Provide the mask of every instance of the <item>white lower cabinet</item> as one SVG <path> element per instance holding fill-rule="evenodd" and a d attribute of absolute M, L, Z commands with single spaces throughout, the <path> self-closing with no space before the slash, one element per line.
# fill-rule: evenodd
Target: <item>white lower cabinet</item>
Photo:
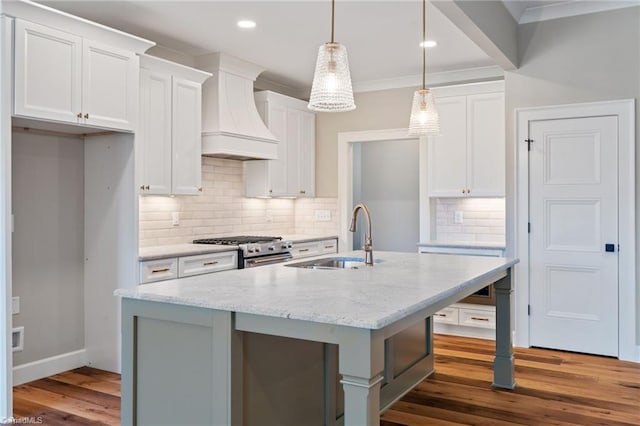
<path fill-rule="evenodd" d="M 159 281 L 186 277 L 228 270 L 238 269 L 238 256 L 237 251 L 227 251 L 225 252 L 211 253 L 200 255 L 187 256 L 145 261 L 140 262 L 140 278 L 139 283 L 144 284 Z"/>
<path fill-rule="evenodd" d="M 145 261 L 140 263 L 140 283 L 142 284 L 165 280 L 178 278 L 178 258 L 170 258 L 168 259 L 164 259 Z"/>
<path fill-rule="evenodd" d="M 441 310 L 433 315 L 434 327 L 434 332 L 438 333 L 485 338 L 494 338 L 496 320 L 495 311 L 495 306 L 458 303 Z"/>
<path fill-rule="evenodd" d="M 299 258 L 316 256 L 324 254 L 328 254 L 337 253 L 338 250 L 337 239 L 327 239 L 325 240 L 304 242 L 300 243 L 294 243 L 291 253 L 294 258 Z"/>
<path fill-rule="evenodd" d="M 178 271 L 178 277 L 184 277 L 209 273 L 233 269 L 237 269 L 238 261 L 237 252 L 229 252 L 215 253 L 200 255 L 184 257 L 179 258 Z"/>

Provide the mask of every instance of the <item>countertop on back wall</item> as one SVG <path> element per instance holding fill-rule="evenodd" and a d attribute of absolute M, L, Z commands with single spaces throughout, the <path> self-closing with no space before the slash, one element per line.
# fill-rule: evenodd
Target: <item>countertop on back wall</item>
<path fill-rule="evenodd" d="M 418 247 L 422 246 L 427 247 L 439 247 L 462 248 L 492 249 L 499 249 L 503 250 L 506 249 L 506 242 L 495 242 L 473 241 L 450 241 L 430 240 L 425 242 L 421 242 L 417 244 Z"/>
<path fill-rule="evenodd" d="M 182 244 L 178 244 L 157 246 L 139 247 L 139 261 L 145 261 L 203 254 L 238 250 L 238 245 L 221 245 L 199 244 L 186 243 Z M 338 235 L 325 235 L 315 236 L 303 234 L 295 234 L 291 235 L 282 235 L 283 240 L 290 240 L 296 243 L 319 241 L 329 239 L 337 239 Z"/>

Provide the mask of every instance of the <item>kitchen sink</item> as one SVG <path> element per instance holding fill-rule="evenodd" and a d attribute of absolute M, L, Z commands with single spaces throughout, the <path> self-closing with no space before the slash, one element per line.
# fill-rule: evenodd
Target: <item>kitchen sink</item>
<path fill-rule="evenodd" d="M 364 258 L 356 257 L 328 257 L 319 259 L 287 264 L 284 266 L 311 269 L 354 269 L 365 268 Z M 377 259 L 374 260 L 374 264 L 382 262 Z"/>

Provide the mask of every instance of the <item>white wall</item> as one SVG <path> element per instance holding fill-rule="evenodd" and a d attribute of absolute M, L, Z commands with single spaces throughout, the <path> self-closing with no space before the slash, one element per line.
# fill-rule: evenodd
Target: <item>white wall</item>
<path fill-rule="evenodd" d="M 379 141 L 354 144 L 354 152 L 353 182 L 354 188 L 353 197 L 354 205 L 361 202 L 366 204 L 370 210 L 372 218 L 372 235 L 375 250 L 414 252 L 420 237 L 419 222 L 419 201 L 418 140 L 404 140 L 402 141 Z M 361 249 L 366 225 L 363 215 L 360 215 L 357 230 L 353 242 L 354 249 Z"/>
<path fill-rule="evenodd" d="M 514 179 L 515 167 L 515 144 L 525 142 L 514 140 L 514 108 L 521 108 L 596 101 L 636 98 L 636 232 L 640 231 L 640 217 L 638 213 L 640 201 L 640 149 L 638 142 L 640 135 L 640 55 L 640 6 L 600 13 L 578 16 L 521 25 L 518 31 L 520 59 L 520 69 L 505 73 L 505 87 L 507 119 L 507 223 L 508 251 L 513 255 L 515 227 L 514 217 L 515 207 Z M 640 284 L 636 281 L 637 307 L 640 307 Z M 640 247 L 636 247 L 636 265 L 640 265 Z M 640 334 L 640 318 L 636 307 L 637 332 Z M 640 341 L 638 334 L 636 341 Z"/>
<path fill-rule="evenodd" d="M 13 325 L 25 327 L 24 351 L 14 353 L 14 366 L 81 349 L 84 345 L 84 145 L 84 139 L 27 133 L 17 130 L 12 137 L 12 199 L 14 218 L 14 227 L 12 254 L 13 270 L 13 296 L 20 296 L 20 313 L 13 316 Z"/>

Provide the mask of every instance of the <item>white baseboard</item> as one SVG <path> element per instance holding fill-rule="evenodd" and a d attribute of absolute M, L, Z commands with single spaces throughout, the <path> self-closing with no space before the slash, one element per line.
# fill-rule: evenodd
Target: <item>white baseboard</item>
<path fill-rule="evenodd" d="M 14 386 L 43 378 L 66 371 L 81 367 L 86 365 L 86 351 L 83 349 L 24 364 L 13 367 L 13 384 Z"/>

